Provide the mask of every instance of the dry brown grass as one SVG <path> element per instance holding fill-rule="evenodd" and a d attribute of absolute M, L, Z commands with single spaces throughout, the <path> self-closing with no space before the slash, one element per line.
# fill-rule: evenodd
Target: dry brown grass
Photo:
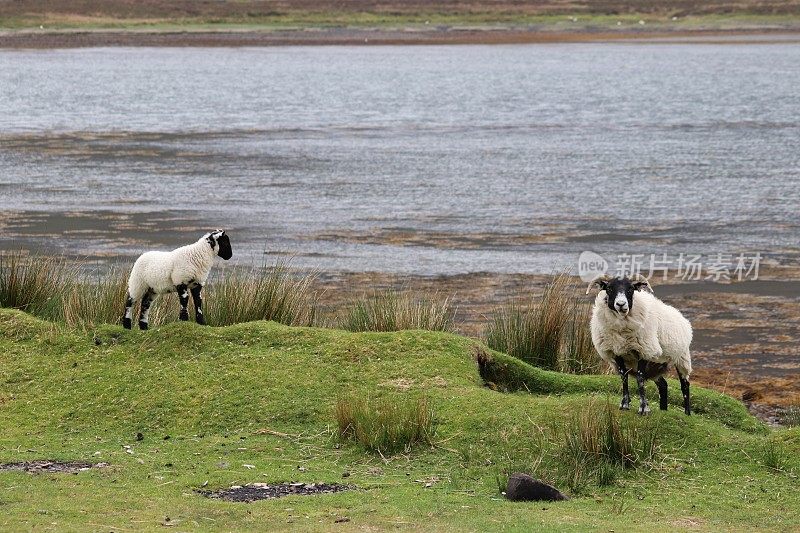
<path fill-rule="evenodd" d="M 579 288 L 566 272 L 554 276 L 545 286 L 541 295 L 522 301 L 515 298 L 496 310 L 486 332 L 486 342 L 491 348 L 511 355 L 538 367 L 576 374 L 603 373 L 606 369 L 600 363 L 592 344 L 589 329 L 590 307 L 578 298 Z"/>
<path fill-rule="evenodd" d="M 441 298 L 436 295 L 429 296 L 403 291 L 388 290 L 380 292 L 376 291 L 353 302 L 339 314 L 335 322 L 336 327 L 354 332 L 367 331 L 377 331 L 382 332 L 406 330 L 454 331 L 454 322 L 455 310 L 450 304 L 448 298 Z"/>

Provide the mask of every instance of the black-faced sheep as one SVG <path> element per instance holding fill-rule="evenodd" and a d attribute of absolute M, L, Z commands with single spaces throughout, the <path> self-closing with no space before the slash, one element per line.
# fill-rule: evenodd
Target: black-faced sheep
<path fill-rule="evenodd" d="M 687 415 L 691 414 L 689 379 L 692 369 L 690 351 L 692 328 L 688 320 L 675 308 L 666 304 L 653 295 L 648 280 L 640 275 L 634 275 L 631 279 L 605 276 L 595 279 L 590 285 L 587 294 L 594 284 L 601 288 L 595 300 L 590 326 L 593 343 L 600 357 L 617 370 L 622 379 L 623 395 L 620 409 L 629 409 L 628 372 L 635 372 L 640 398 L 639 414 L 649 413 L 649 409 L 645 395 L 644 380 L 651 379 L 655 381 L 659 391 L 660 409 L 667 410 L 667 383 L 664 377 L 670 364 L 675 367 L 680 381 L 684 402 L 684 410 Z"/>
<path fill-rule="evenodd" d="M 139 327 L 143 330 L 148 329 L 148 315 L 153 299 L 158 295 L 177 291 L 181 307 L 179 317 L 183 322 L 188 320 L 188 301 L 190 291 L 194 302 L 196 323 L 205 324 L 202 309 L 201 291 L 207 280 L 215 255 L 227 260 L 232 257 L 232 250 L 229 238 L 223 230 L 216 230 L 206 234 L 195 243 L 178 248 L 170 252 L 150 251 L 141 255 L 135 262 L 128 281 L 128 291 L 126 296 L 125 313 L 122 322 L 125 328 L 130 329 L 134 303 L 141 300 L 141 309 L 139 319 Z"/>

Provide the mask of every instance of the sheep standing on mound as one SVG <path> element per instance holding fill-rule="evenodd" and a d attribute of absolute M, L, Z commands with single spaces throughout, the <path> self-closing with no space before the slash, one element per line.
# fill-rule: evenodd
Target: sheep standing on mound
<path fill-rule="evenodd" d="M 136 261 L 129 277 L 124 316 L 122 322 L 125 329 L 131 329 L 132 311 L 135 302 L 141 300 L 141 309 L 139 319 L 139 327 L 143 330 L 148 329 L 148 318 L 150 307 L 155 296 L 171 292 L 177 292 L 181 307 L 179 319 L 186 322 L 189 317 L 187 308 L 190 291 L 195 305 L 195 317 L 198 324 L 204 325 L 205 321 L 202 311 L 201 291 L 207 280 L 215 255 L 227 260 L 233 256 L 229 238 L 223 230 L 216 230 L 206 234 L 195 243 L 181 247 L 169 252 L 150 251 L 141 255 Z"/>
<path fill-rule="evenodd" d="M 635 372 L 640 399 L 639 415 L 650 412 L 645 395 L 644 381 L 650 379 L 655 381 L 659 391 L 660 409 L 667 410 L 667 383 L 664 377 L 670 364 L 675 367 L 680 381 L 684 402 L 684 410 L 687 415 L 691 414 L 689 387 L 689 377 L 692 371 L 690 349 L 692 334 L 691 323 L 676 309 L 666 304 L 653 295 L 648 280 L 640 275 L 634 275 L 631 279 L 602 276 L 592 281 L 587 292 L 595 284 L 601 289 L 595 300 L 590 326 L 593 343 L 600 357 L 617 370 L 622 379 L 623 393 L 620 409 L 630 409 L 630 399 L 628 387 L 628 373 Z"/>

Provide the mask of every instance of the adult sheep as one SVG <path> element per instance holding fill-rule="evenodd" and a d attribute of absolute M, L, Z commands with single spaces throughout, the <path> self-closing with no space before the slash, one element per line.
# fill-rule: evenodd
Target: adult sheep
<path fill-rule="evenodd" d="M 594 279 L 587 290 L 587 295 L 593 284 L 601 288 L 595 300 L 590 326 L 593 343 L 600 357 L 617 370 L 622 379 L 623 393 L 620 409 L 630 409 L 630 399 L 628 387 L 628 372 L 635 372 L 640 399 L 639 415 L 650 412 L 645 395 L 644 381 L 648 379 L 654 380 L 658 388 L 661 411 L 667 409 L 667 383 L 664 377 L 670 364 L 675 367 L 680 381 L 684 402 L 684 410 L 687 415 L 691 414 L 689 387 L 689 377 L 692 371 L 690 349 L 692 330 L 690 322 L 675 308 L 666 304 L 653 295 L 648 279 L 638 274 L 628 278 L 602 276 Z"/>
<path fill-rule="evenodd" d="M 229 238 L 224 231 L 219 229 L 206 234 L 194 243 L 176 249 L 170 252 L 150 251 L 141 255 L 135 262 L 128 281 L 128 291 L 126 296 L 125 313 L 122 322 L 125 329 L 131 329 L 132 312 L 135 302 L 141 300 L 141 309 L 139 317 L 139 326 L 142 331 L 148 329 L 148 315 L 153 299 L 158 295 L 177 291 L 181 306 L 179 320 L 188 321 L 188 300 L 190 291 L 194 302 L 196 323 L 205 325 L 202 309 L 201 291 L 207 280 L 215 255 L 227 260 L 232 257 L 232 250 Z"/>

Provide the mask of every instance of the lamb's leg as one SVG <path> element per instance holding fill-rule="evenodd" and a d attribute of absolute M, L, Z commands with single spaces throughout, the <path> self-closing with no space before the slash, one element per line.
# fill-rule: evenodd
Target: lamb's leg
<path fill-rule="evenodd" d="M 203 313 L 202 308 L 202 301 L 201 292 L 203 287 L 199 284 L 194 286 L 190 289 L 195 308 L 195 316 L 197 324 L 204 325 L 206 324 Z"/>
<path fill-rule="evenodd" d="M 155 294 L 149 289 L 143 296 L 141 302 L 141 309 L 139 319 L 139 328 L 142 330 L 148 330 L 149 313 L 153 298 Z"/>
<path fill-rule="evenodd" d="M 690 388 L 688 379 L 686 378 L 678 371 L 677 373 L 680 381 L 684 402 L 684 410 L 686 415 L 691 415 L 691 410 L 690 393 L 689 388 Z"/>
<path fill-rule="evenodd" d="M 125 329 L 132 329 L 132 316 L 133 300 L 130 294 L 126 292 L 125 311 L 124 315 L 122 319 L 122 324 Z"/>
<path fill-rule="evenodd" d="M 620 405 L 620 410 L 630 410 L 630 400 L 627 368 L 622 357 L 617 356 L 615 359 L 617 370 L 622 380 L 623 396 Z"/>
<path fill-rule="evenodd" d="M 186 284 L 181 284 L 176 286 L 176 290 L 179 298 L 180 304 L 180 309 L 179 320 L 184 321 L 188 321 L 189 317 L 188 312 L 188 305 L 189 295 L 188 288 Z"/>
<path fill-rule="evenodd" d="M 638 360 L 637 365 L 636 378 L 640 400 L 640 407 L 638 412 L 640 415 L 644 415 L 650 412 L 645 393 L 645 375 L 644 370 L 646 366 L 645 362 Z"/>
<path fill-rule="evenodd" d="M 668 386 L 666 381 L 662 375 L 656 380 L 656 384 L 658 388 L 659 396 L 660 410 L 668 410 Z"/>

